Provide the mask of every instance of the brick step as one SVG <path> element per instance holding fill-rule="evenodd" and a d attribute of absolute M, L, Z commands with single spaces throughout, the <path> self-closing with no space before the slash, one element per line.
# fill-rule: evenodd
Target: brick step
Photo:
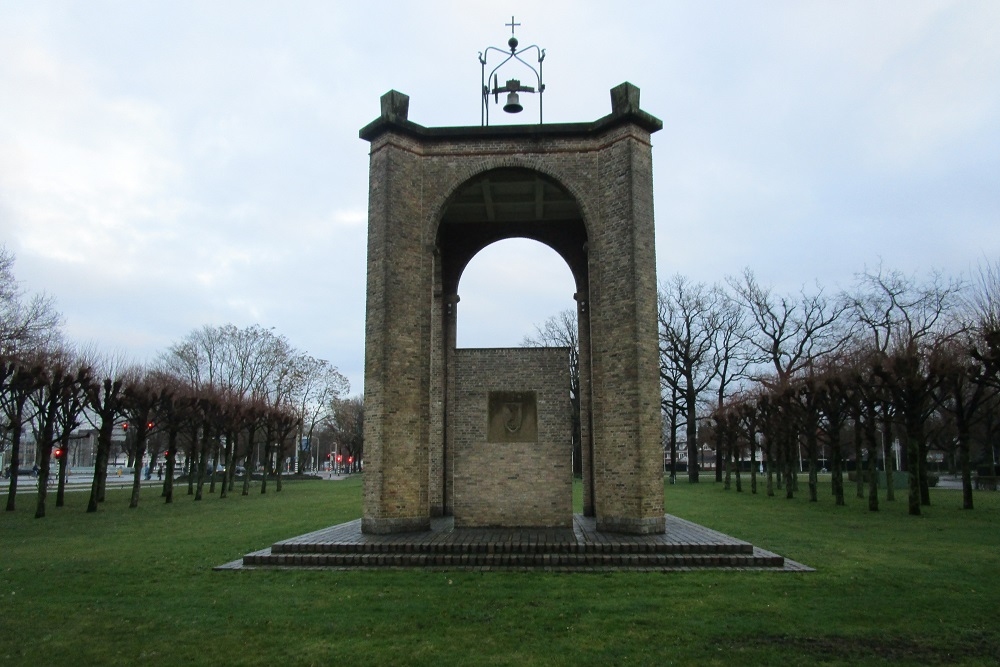
<path fill-rule="evenodd" d="M 542 553 L 485 553 L 465 554 L 441 553 L 272 553 L 269 549 L 244 556 L 243 566 L 300 567 L 358 567 L 367 568 L 390 567 L 533 568 L 573 569 L 578 568 L 694 568 L 702 567 L 759 568 L 783 568 L 784 558 L 773 554 L 702 554 Z"/>
<path fill-rule="evenodd" d="M 753 554 L 753 545 L 744 542 L 706 544 L 686 543 L 680 544 L 658 543 L 540 543 L 452 543 L 376 542 L 362 543 L 340 542 L 314 542 L 290 540 L 272 544 L 271 551 L 275 554 L 373 554 L 473 555 L 488 554 L 503 555 L 568 555 L 642 555 L 646 554 L 663 555 L 682 555 Z"/>

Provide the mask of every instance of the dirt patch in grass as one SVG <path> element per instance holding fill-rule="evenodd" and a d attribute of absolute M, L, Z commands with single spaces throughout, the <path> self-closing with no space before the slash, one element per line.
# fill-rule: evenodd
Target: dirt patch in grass
<path fill-rule="evenodd" d="M 939 637 L 933 637 L 926 640 L 896 637 L 857 637 L 835 636 L 807 637 L 780 635 L 751 637 L 739 646 L 746 648 L 779 648 L 785 651 L 792 650 L 810 658 L 812 662 L 838 661 L 859 662 L 872 660 L 893 663 L 904 663 L 928 665 L 948 665 L 966 661 L 1000 664 L 1000 638 L 980 634 L 964 637 L 959 641 L 946 642 Z"/>

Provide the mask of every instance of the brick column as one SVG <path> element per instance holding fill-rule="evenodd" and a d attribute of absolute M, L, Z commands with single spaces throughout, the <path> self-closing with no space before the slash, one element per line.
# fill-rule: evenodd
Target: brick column
<path fill-rule="evenodd" d="M 406 138 L 388 131 L 372 144 L 370 167 L 365 382 L 365 433 L 366 465 L 362 530 L 369 533 L 387 533 L 429 529 L 428 467 L 430 320 L 432 289 L 432 251 L 424 243 L 421 226 L 421 161 L 406 145 Z M 408 97 L 393 91 L 382 97 L 382 119 L 405 121 Z"/>

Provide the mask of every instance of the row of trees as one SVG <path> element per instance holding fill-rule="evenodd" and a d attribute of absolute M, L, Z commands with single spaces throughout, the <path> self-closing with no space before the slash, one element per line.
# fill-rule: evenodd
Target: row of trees
<path fill-rule="evenodd" d="M 851 288 L 830 295 L 820 286 L 791 295 L 779 294 L 762 284 L 750 269 L 717 285 L 698 284 L 679 274 L 660 285 L 659 300 L 660 374 L 668 467 L 671 480 L 677 479 L 678 462 L 686 458 L 688 480 L 699 482 L 699 447 L 713 451 L 716 480 L 728 482 L 732 473 L 748 467 L 754 492 L 758 468 L 766 465 L 768 494 L 778 489 L 793 495 L 797 485 L 796 466 L 808 461 L 810 499 L 816 499 L 818 468 L 828 462 L 833 474 L 833 492 L 837 503 L 843 503 L 843 463 L 852 459 L 859 469 L 867 458 L 870 508 L 878 509 L 876 466 L 881 458 L 886 472 L 888 498 L 893 499 L 894 456 L 885 454 L 897 439 L 902 440 L 901 462 L 910 475 L 910 511 L 916 514 L 929 500 L 926 462 L 931 448 L 945 453 L 962 469 L 965 507 L 972 508 L 972 462 L 994 463 L 1000 430 L 1000 403 L 997 374 L 1000 367 L 1000 262 L 982 266 L 972 280 L 956 280 L 935 273 L 924 281 L 880 266 L 859 274 Z M 569 309 L 543 322 L 521 345 L 555 345 L 577 350 L 577 315 Z M 575 357 L 571 360 L 574 460 L 579 463 L 579 372 Z M 860 495 L 864 470 L 856 478 Z"/>
<path fill-rule="evenodd" d="M 172 502 L 176 462 L 183 457 L 188 472 L 188 493 L 200 501 L 207 481 L 211 493 L 220 482 L 220 498 L 233 491 L 237 466 L 245 469 L 242 494 L 249 493 L 250 470 L 262 470 L 261 492 L 265 494 L 269 475 L 274 475 L 279 492 L 286 459 L 296 453 L 298 443 L 310 443 L 321 433 L 339 449 L 361 460 L 363 414 L 360 399 L 347 399 L 348 381 L 330 363 L 296 350 L 284 337 L 262 327 L 206 326 L 194 331 L 162 353 L 154 363 L 142 367 L 121 359 L 73 349 L 61 336 L 61 319 L 47 296 L 27 297 L 12 274 L 13 256 L 0 247 L 0 436 L 0 452 L 7 448 L 10 479 L 6 510 L 14 511 L 23 446 L 33 440 L 33 458 L 39 473 L 35 516 L 44 517 L 50 476 L 58 479 L 56 505 L 63 505 L 67 462 L 74 431 L 89 424 L 97 433 L 93 483 L 87 511 L 93 512 L 104 499 L 110 457 L 116 434 L 124 431 L 124 445 L 133 474 L 132 508 L 138 505 L 143 460 L 149 471 L 162 462 L 166 470 L 163 492 L 166 502 Z M 216 470 L 225 471 L 217 481 Z"/>
<path fill-rule="evenodd" d="M 923 281 L 881 267 L 858 275 L 853 288 L 830 296 L 821 288 L 783 296 L 762 285 L 750 270 L 722 285 L 707 286 L 677 275 L 660 288 L 661 373 L 663 402 L 671 464 L 677 461 L 678 430 L 685 429 L 689 481 L 698 482 L 699 423 L 714 438 L 717 480 L 737 469 L 742 458 L 750 457 L 751 487 L 756 490 L 757 451 L 768 469 L 768 493 L 773 493 L 775 483 L 791 497 L 795 489 L 794 467 L 802 449 L 808 462 L 810 499 L 815 500 L 820 453 L 828 450 L 836 502 L 843 503 L 842 462 L 851 454 L 859 466 L 866 455 L 870 469 L 870 509 L 878 508 L 876 464 L 881 455 L 887 468 L 888 492 L 892 493 L 892 458 L 880 452 L 898 436 L 903 443 L 902 461 L 909 474 L 909 511 L 916 515 L 929 501 L 926 461 L 931 447 L 958 455 L 965 487 L 964 506 L 972 509 L 971 461 L 978 459 L 993 464 L 1000 413 L 998 378 L 1000 345 L 1000 263 L 981 267 L 975 279 L 967 282 L 934 275 Z M 853 452 L 843 445 L 846 438 L 853 442 Z"/>

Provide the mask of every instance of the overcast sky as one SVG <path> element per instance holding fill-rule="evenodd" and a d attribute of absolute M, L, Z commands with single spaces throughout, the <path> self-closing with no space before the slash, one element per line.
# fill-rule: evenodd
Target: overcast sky
<path fill-rule="evenodd" d="M 410 120 L 426 126 L 479 125 L 480 50 L 505 46 L 513 13 L 521 43 L 545 48 L 545 122 L 589 122 L 610 113 L 609 88 L 628 80 L 641 88 L 641 107 L 665 122 L 653 143 L 658 272 L 661 280 L 677 272 L 711 284 L 750 266 L 763 282 L 789 292 L 818 280 L 830 290 L 849 285 L 855 273 L 877 263 L 922 276 L 935 267 L 955 276 L 1000 255 L 1000 1 L 596 2 L 351 2 L 166 0 L 61 2 L 0 0 L 0 241 L 17 255 L 16 274 L 28 290 L 54 295 L 73 342 L 93 342 L 144 362 L 204 323 L 271 326 L 299 349 L 332 362 L 361 390 L 363 369 L 368 146 L 357 131 L 379 115 L 379 96 L 392 88 L 410 95 Z M 573 304 L 570 272 L 551 250 L 527 241 L 508 241 L 488 248 L 472 262 L 460 285 L 460 346 L 517 345 L 536 323 Z M 535 101 L 525 94 L 520 123 L 537 120 Z M 490 119 L 509 123 L 495 107 Z"/>

